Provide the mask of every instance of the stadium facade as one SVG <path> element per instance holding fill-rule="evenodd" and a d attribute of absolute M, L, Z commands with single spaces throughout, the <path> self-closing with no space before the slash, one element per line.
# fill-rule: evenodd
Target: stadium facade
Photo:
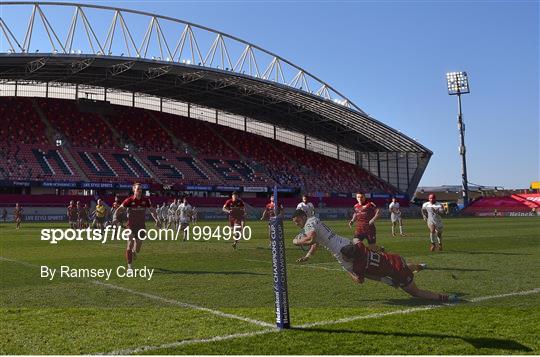
<path fill-rule="evenodd" d="M 67 3 L 31 3 L 10 1 L 1 3 L 0 34 L 2 38 L 0 52 L 0 97 L 25 97 L 78 100 L 80 107 L 86 106 L 92 111 L 108 111 L 108 104 L 139 108 L 225 126 L 305 149 L 357 166 L 387 184 L 391 192 L 412 196 L 433 153 L 416 141 L 371 117 L 330 85 L 298 66 L 258 46 L 222 32 L 174 18 L 137 11 L 102 6 Z M 27 25 L 23 31 L 14 25 L 23 19 Z M 3 180 L 7 182 L 11 178 L 4 174 Z M 141 29 L 142 22 L 148 25 Z"/>

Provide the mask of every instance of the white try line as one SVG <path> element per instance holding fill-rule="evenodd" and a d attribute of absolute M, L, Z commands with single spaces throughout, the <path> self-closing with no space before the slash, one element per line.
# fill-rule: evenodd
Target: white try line
<path fill-rule="evenodd" d="M 286 267 L 298 267 L 309 268 L 326 270 L 333 271 L 343 271 L 343 269 L 335 268 L 330 268 L 322 266 L 316 265 L 317 264 L 328 264 L 326 263 L 311 263 L 309 264 L 299 264 L 289 265 Z M 244 259 L 244 261 L 255 262 L 259 262 L 269 264 L 273 264 L 271 263 L 273 262 L 264 260 L 248 259 Z"/>
<path fill-rule="evenodd" d="M 300 328 L 306 328 L 318 326 L 338 324 L 359 320 L 384 317 L 392 315 L 413 313 L 419 311 L 424 311 L 459 305 L 461 303 L 445 303 L 447 304 L 429 305 L 418 307 L 381 313 L 376 313 L 368 315 L 353 316 L 351 317 L 335 320 L 329 320 L 310 323 L 298 326 Z M 469 300 L 464 300 L 464 303 L 469 302 L 478 302 L 507 297 L 528 295 L 540 293 L 540 288 L 536 288 L 531 290 L 495 295 L 473 298 Z"/>
<path fill-rule="evenodd" d="M 201 343 L 219 342 L 220 341 L 229 340 L 238 338 L 249 337 L 266 334 L 279 331 L 280 330 L 274 329 L 266 329 L 264 330 L 220 336 L 217 336 L 208 338 L 198 339 L 183 340 L 166 344 L 153 346 L 143 346 L 131 349 L 127 349 L 119 350 L 114 351 L 105 353 L 100 353 L 98 354 L 113 355 L 118 355 L 139 354 L 144 352 L 153 351 L 161 349 L 174 348 L 186 345 Z"/>
<path fill-rule="evenodd" d="M 146 298 L 155 300 L 182 307 L 205 312 L 221 317 L 238 320 L 264 327 L 268 327 L 275 328 L 274 324 L 269 323 L 262 321 L 249 318 L 212 309 L 167 298 L 156 295 L 143 292 L 112 284 L 103 282 L 102 281 L 89 279 L 94 284 L 105 288 L 118 290 L 135 295 L 142 296 Z M 38 268 L 41 266 L 21 261 L 0 257 L 0 260 L 11 262 L 34 268 Z"/>
<path fill-rule="evenodd" d="M 267 334 L 282 331 L 277 329 L 266 329 L 252 332 L 241 333 L 219 336 L 203 339 L 195 339 L 183 340 L 165 344 L 152 346 L 143 346 L 131 349 L 126 349 L 110 352 L 105 354 L 123 354 L 121 355 L 133 354 L 169 348 L 176 348 L 182 346 L 193 344 L 206 343 L 222 341 Z M 426 311 L 439 308 L 456 306 L 460 304 L 443 304 L 441 305 L 429 305 L 425 306 L 400 310 L 396 310 L 383 313 L 377 313 L 366 315 L 356 316 L 335 320 L 322 321 L 295 326 L 298 329 L 304 329 L 313 327 L 343 323 L 360 320 L 380 318 L 393 315 L 407 314 L 422 311 Z M 522 296 L 540 293 L 540 288 L 536 288 L 531 290 L 518 292 L 479 297 L 468 300 L 470 302 L 478 302 L 495 299 L 514 296 Z"/>
<path fill-rule="evenodd" d="M 212 309 L 192 304 L 186 303 L 152 294 L 147 293 L 112 284 L 96 280 L 92 280 L 93 283 L 99 286 L 102 286 L 110 289 L 114 289 L 126 292 L 131 294 L 140 296 L 155 300 L 164 302 L 169 304 L 200 311 L 204 311 L 217 316 L 226 318 L 239 320 L 260 326 L 265 327 L 270 327 L 275 328 L 274 324 L 271 324 L 263 321 L 257 320 Z"/>

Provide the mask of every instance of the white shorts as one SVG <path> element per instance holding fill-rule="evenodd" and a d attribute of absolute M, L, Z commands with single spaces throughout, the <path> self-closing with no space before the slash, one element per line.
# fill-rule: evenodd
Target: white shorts
<path fill-rule="evenodd" d="M 444 228 L 442 222 L 436 222 L 428 220 L 427 223 L 429 228 L 431 229 L 433 226 L 437 232 L 442 233 Z"/>
<path fill-rule="evenodd" d="M 391 213 L 391 222 L 393 223 L 402 221 L 401 220 L 401 214 Z"/>

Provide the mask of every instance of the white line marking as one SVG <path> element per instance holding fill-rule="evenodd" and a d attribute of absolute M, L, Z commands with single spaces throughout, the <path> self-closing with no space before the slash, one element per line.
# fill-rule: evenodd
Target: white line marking
<path fill-rule="evenodd" d="M 215 342 L 245 337 L 249 337 L 280 331 L 276 329 L 265 329 L 265 330 L 227 335 L 208 338 L 202 339 L 197 339 L 183 340 L 166 344 L 154 346 L 144 346 L 136 348 L 119 350 L 111 352 L 105 353 L 107 355 L 118 355 L 139 354 L 145 352 L 162 349 L 171 348 L 187 345 L 199 343 L 204 343 Z"/>
<path fill-rule="evenodd" d="M 186 303 L 172 299 L 167 298 L 156 295 L 138 291 L 117 285 L 107 283 L 97 280 L 89 279 L 93 284 L 110 289 L 114 289 L 145 297 L 151 299 L 182 307 L 206 312 L 218 316 L 226 318 L 239 320 L 260 326 L 275 328 L 274 324 L 228 313 L 192 304 Z M 38 267 L 40 266 L 22 261 L 21 261 L 0 257 L 0 260 L 11 262 L 34 268 Z"/>
<path fill-rule="evenodd" d="M 440 308 L 460 305 L 460 303 L 446 303 L 448 304 L 430 305 L 412 308 L 381 313 L 376 313 L 368 315 L 353 316 L 351 317 L 335 320 L 320 321 L 318 322 L 310 323 L 298 326 L 300 328 L 328 325 L 336 324 L 365 319 L 378 318 L 391 315 L 404 314 L 413 313 L 413 312 L 430 310 Z M 520 296 L 540 293 L 540 288 L 536 288 L 531 290 L 495 295 L 473 298 L 464 302 L 478 302 L 500 298 L 515 296 Z"/>
<path fill-rule="evenodd" d="M 106 353 L 109 354 L 132 354 L 161 349 L 178 347 L 191 344 L 202 343 L 207 343 L 234 339 L 278 332 L 282 330 L 274 328 L 251 332 L 219 336 L 205 339 L 196 339 L 184 340 L 156 346 L 144 346 L 132 349 L 127 349 Z M 383 313 L 376 313 L 367 315 L 355 316 L 338 320 L 322 321 L 295 326 L 298 329 L 343 323 L 359 320 L 370 319 L 374 319 L 393 315 L 413 313 L 419 311 L 425 311 L 439 308 L 456 306 L 460 304 L 443 304 L 441 305 L 429 305 L 420 307 L 391 311 Z M 469 300 L 471 302 L 476 302 L 513 296 L 521 296 L 540 293 L 540 288 L 536 288 L 532 290 L 510 293 L 488 296 L 474 298 Z"/>
<path fill-rule="evenodd" d="M 260 326 L 265 327 L 274 327 L 274 325 L 266 322 L 253 319 L 232 314 L 192 304 L 186 303 L 152 294 L 147 293 L 134 290 L 124 287 L 96 280 L 91 280 L 94 284 L 112 289 L 120 290 L 126 292 L 133 294 L 160 301 L 170 304 L 182 307 L 206 312 L 222 317 L 226 318 L 239 320 L 250 323 Z"/>
<path fill-rule="evenodd" d="M 198 339 L 184 340 L 156 346 L 144 346 L 133 349 L 127 349 L 106 353 L 109 354 L 125 354 L 140 353 L 146 351 L 177 347 L 190 344 L 215 342 L 220 341 L 253 336 L 277 332 L 282 331 L 268 323 L 218 311 L 165 298 L 155 295 L 149 294 L 110 284 L 99 281 L 91 280 L 95 284 L 100 285 L 133 293 L 145 297 L 162 301 L 184 307 L 194 308 L 195 309 L 213 313 L 219 316 L 237 319 L 263 326 L 269 326 L 273 328 L 258 331 L 219 336 L 203 339 Z M 387 316 L 413 313 L 419 311 L 426 311 L 446 307 L 460 306 L 459 302 L 452 304 L 430 305 L 419 307 L 373 314 L 356 316 L 334 320 L 328 320 L 304 324 L 295 327 L 300 328 L 306 328 L 350 322 L 358 320 L 381 318 Z M 531 290 L 480 297 L 473 298 L 467 301 L 472 303 L 501 298 L 515 296 L 522 296 L 540 293 L 540 288 L 536 288 Z M 37 265 L 1 257 L 0 260 L 13 262 L 32 267 L 37 267 Z"/>
<path fill-rule="evenodd" d="M 322 266 L 315 265 L 318 264 L 328 264 L 326 263 L 311 263 L 309 264 L 297 264 L 291 265 L 293 264 L 288 265 L 288 267 L 297 267 L 310 268 L 326 270 L 335 271 L 343 271 L 342 269 L 334 268 L 330 268 Z M 273 263 L 270 261 L 251 259 L 244 259 L 245 261 L 256 262 L 260 262 L 269 264 Z"/>

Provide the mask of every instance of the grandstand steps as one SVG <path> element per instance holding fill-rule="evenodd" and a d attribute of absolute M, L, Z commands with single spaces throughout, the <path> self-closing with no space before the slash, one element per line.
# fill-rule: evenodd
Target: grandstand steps
<path fill-rule="evenodd" d="M 184 151 L 188 148 L 192 153 L 193 149 L 190 146 L 181 140 L 176 137 L 169 128 L 168 128 L 153 114 L 151 110 L 147 110 L 147 113 L 149 117 L 155 121 L 162 130 L 168 134 L 176 148 L 178 148 Z"/>
<path fill-rule="evenodd" d="M 209 130 L 225 143 L 233 152 L 237 154 L 241 161 L 242 161 L 248 165 L 252 170 L 256 171 L 254 166 L 253 165 L 254 160 L 246 156 L 227 140 L 219 131 L 220 130 L 216 130 L 212 124 L 202 121 L 202 124 L 208 128 L 208 130 Z M 263 167 L 265 172 L 263 172 L 269 176 L 270 176 L 267 171 L 267 168 L 263 165 L 256 165 L 259 167 Z"/>
<path fill-rule="evenodd" d="M 70 165 L 71 165 L 84 181 L 90 181 L 88 177 L 80 167 L 70 151 L 66 146 L 67 145 L 62 145 L 61 148 L 63 154 L 66 159 L 68 160 Z"/>
<path fill-rule="evenodd" d="M 144 171 L 158 183 L 163 185 L 164 183 L 160 178 L 157 172 L 154 172 L 146 163 L 142 158 L 137 155 L 134 151 L 130 151 L 130 153 L 133 157 L 133 158 L 144 170 Z M 127 161 L 126 164 L 128 164 Z"/>
<path fill-rule="evenodd" d="M 239 156 L 241 160 L 245 161 L 249 161 L 249 159 L 241 152 L 227 140 L 226 139 L 223 135 L 210 124 L 203 121 L 201 121 L 206 127 L 218 137 L 222 140 L 222 142 L 226 144 L 231 150 Z"/>
<path fill-rule="evenodd" d="M 57 133 L 57 131 L 52 125 L 45 114 L 39 106 L 34 98 L 29 98 L 32 107 L 46 128 L 46 132 L 45 134 L 51 143 L 55 144 L 55 136 Z"/>
<path fill-rule="evenodd" d="M 52 125 L 43 111 L 35 100 L 31 99 L 32 106 L 38 115 L 38 116 L 45 125 L 47 129 L 46 134 L 49 139 L 52 143 L 55 143 L 55 136 L 57 131 Z M 61 145 L 60 148 L 64 157 L 69 161 L 65 164 L 69 164 L 66 166 L 74 168 L 78 175 L 84 180 L 88 181 L 88 178 L 68 149 L 65 145 Z"/>
<path fill-rule="evenodd" d="M 110 122 L 108 116 L 101 114 L 97 114 L 107 126 L 109 128 L 112 133 L 114 138 L 119 145 L 117 146 L 122 147 L 125 145 L 124 139 L 122 137 L 113 126 Z"/>
<path fill-rule="evenodd" d="M 189 145 L 183 141 L 177 138 L 171 130 L 161 122 L 157 116 L 153 114 L 152 110 L 147 110 L 148 116 L 154 120 L 159 126 L 162 130 L 168 134 L 176 148 L 183 152 L 191 155 L 194 161 L 193 163 L 197 169 L 209 179 L 216 180 L 221 182 L 221 179 L 214 173 L 212 169 L 198 159 L 196 153 L 197 151 Z"/>

